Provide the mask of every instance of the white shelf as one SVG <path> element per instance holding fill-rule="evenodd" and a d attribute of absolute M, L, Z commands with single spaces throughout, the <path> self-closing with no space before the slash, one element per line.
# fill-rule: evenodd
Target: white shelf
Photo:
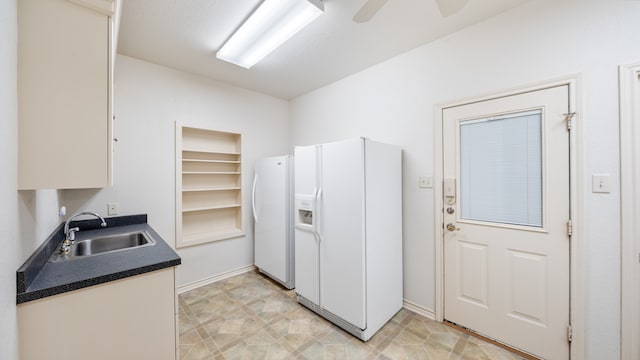
<path fill-rule="evenodd" d="M 234 161 L 218 160 L 207 160 L 199 159 L 183 158 L 182 161 L 185 162 L 189 162 L 208 163 L 212 163 L 231 164 L 239 164 L 242 162 L 238 161 Z"/>
<path fill-rule="evenodd" d="M 231 155 L 240 155 L 240 153 L 236 152 L 227 152 L 223 151 L 207 150 L 201 149 L 187 148 L 183 148 L 182 151 L 187 152 L 191 152 L 209 154 Z"/>
<path fill-rule="evenodd" d="M 182 243 L 183 243 L 181 247 L 185 247 L 197 245 L 209 242 L 223 240 L 240 237 L 245 235 L 244 231 L 240 229 L 236 229 L 236 230 L 223 233 L 217 232 L 186 234 L 183 237 Z"/>
<path fill-rule="evenodd" d="M 207 242 L 243 236 L 243 222 L 241 178 L 241 135 L 237 134 L 186 126 L 176 122 L 176 248 L 201 244 Z"/>
<path fill-rule="evenodd" d="M 209 206 L 199 207 L 189 208 L 183 207 L 182 211 L 183 213 L 188 212 L 206 211 L 213 210 L 223 209 L 241 207 L 241 204 L 228 204 L 230 205 Z"/>
<path fill-rule="evenodd" d="M 197 192 L 216 191 L 224 191 L 235 190 L 239 190 L 242 188 L 238 187 L 225 187 L 223 188 L 184 188 L 183 187 L 182 192 Z"/>
<path fill-rule="evenodd" d="M 242 173 L 240 172 L 216 172 L 210 171 L 212 172 L 206 171 L 183 171 L 182 174 L 195 175 L 239 175 Z"/>

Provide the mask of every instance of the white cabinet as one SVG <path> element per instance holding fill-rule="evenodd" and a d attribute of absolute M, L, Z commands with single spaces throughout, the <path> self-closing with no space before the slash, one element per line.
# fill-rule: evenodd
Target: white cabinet
<path fill-rule="evenodd" d="M 114 17 L 119 7 L 119 0 L 19 0 L 18 5 L 18 99 L 19 115 L 18 138 L 18 189 L 40 189 L 99 188 L 111 185 L 112 137 L 112 67 L 114 50 Z"/>
<path fill-rule="evenodd" d="M 242 223 L 241 160 L 241 134 L 205 129 L 176 123 L 176 247 L 184 247 L 219 240 L 242 236 L 244 235 Z"/>
<path fill-rule="evenodd" d="M 20 358 L 32 360 L 84 360 L 139 359 L 170 360 L 176 359 L 176 306 L 174 268 L 169 268 L 144 274 L 24 303 L 17 306 L 19 326 Z"/>

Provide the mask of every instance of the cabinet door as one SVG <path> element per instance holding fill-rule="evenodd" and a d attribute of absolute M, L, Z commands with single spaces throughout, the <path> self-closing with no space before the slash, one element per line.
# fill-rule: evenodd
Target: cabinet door
<path fill-rule="evenodd" d="M 64 0 L 20 0 L 18 4 L 18 61 L 19 137 L 19 189 L 54 188 L 96 188 L 110 185 L 110 82 L 110 16 Z"/>
<path fill-rule="evenodd" d="M 176 360 L 175 284 L 174 267 L 160 270 L 49 297 L 17 305 L 19 328 L 19 338 L 21 359 L 38 360 L 86 360 L 139 359 Z"/>

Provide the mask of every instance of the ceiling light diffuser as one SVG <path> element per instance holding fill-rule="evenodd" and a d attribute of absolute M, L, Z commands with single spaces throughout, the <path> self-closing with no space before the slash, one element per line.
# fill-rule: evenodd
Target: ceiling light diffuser
<path fill-rule="evenodd" d="M 246 68 L 250 68 L 267 55 L 323 13 L 323 3 L 319 0 L 265 0 L 216 53 L 217 58 Z"/>

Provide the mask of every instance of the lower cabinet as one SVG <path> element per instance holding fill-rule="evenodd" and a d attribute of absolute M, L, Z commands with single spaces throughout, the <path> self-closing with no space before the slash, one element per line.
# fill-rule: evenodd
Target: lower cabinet
<path fill-rule="evenodd" d="M 160 270 L 33 301 L 18 305 L 20 359 L 27 360 L 45 359 L 49 360 L 100 359 L 124 359 L 149 360 L 176 359 L 176 311 L 175 278 L 174 267 Z"/>

